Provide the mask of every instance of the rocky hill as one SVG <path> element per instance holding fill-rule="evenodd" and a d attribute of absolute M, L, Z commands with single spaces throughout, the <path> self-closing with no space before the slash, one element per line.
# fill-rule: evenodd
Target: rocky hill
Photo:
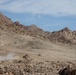
<path fill-rule="evenodd" d="M 14 22 L 12 20 L 1 13 L 0 14 L 0 25 L 4 25 L 9 24 Z"/>
<path fill-rule="evenodd" d="M 59 70 L 69 65 L 73 66 L 72 67 L 71 69 L 76 69 L 76 37 L 76 31 L 72 31 L 68 28 L 67 27 L 59 31 L 51 32 L 47 32 L 41 29 L 35 25 L 34 24 L 29 26 L 25 26 L 19 23 L 18 21 L 14 22 L 10 19 L 1 13 L 0 14 L 0 75 L 58 75 Z M 61 44 L 56 44 L 59 43 Z"/>
<path fill-rule="evenodd" d="M 11 21 L 12 20 L 2 14 L 1 12 L 0 14 L 0 29 L 2 29 L 6 31 L 13 32 L 18 33 L 16 34 L 28 35 L 38 38 L 45 39 L 53 42 L 60 43 L 72 44 L 76 44 L 76 31 L 73 31 L 73 32 L 67 27 L 59 31 L 49 32 L 47 32 L 41 29 L 35 25 L 34 24 L 29 26 L 25 26 L 19 23 L 20 22 L 15 22 Z"/>
<path fill-rule="evenodd" d="M 72 44 L 76 44 L 76 32 L 74 30 L 73 32 L 67 27 L 59 31 L 53 32 L 52 33 L 50 37 L 51 37 L 51 41 L 52 40 L 59 43 L 61 42 L 62 43 Z"/>

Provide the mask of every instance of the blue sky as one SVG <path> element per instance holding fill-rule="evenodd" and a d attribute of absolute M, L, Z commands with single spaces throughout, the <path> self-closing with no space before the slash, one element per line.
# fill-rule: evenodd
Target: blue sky
<path fill-rule="evenodd" d="M 23 24 L 25 25 L 29 25 L 34 24 L 46 31 L 56 31 L 62 29 L 66 27 L 68 27 L 72 30 L 76 30 L 76 0 L 0 0 L 0 12 L 1 12 L 10 18 L 14 21 L 18 21 Z"/>

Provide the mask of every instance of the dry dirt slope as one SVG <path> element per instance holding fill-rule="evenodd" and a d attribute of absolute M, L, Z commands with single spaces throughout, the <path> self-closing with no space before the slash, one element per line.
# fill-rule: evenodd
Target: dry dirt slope
<path fill-rule="evenodd" d="M 7 19 L 2 19 L 0 21 L 2 20 L 2 23 L 0 25 L 0 74 L 5 75 L 3 74 L 8 75 L 30 75 L 28 74 L 33 75 L 58 75 L 58 73 L 59 69 L 69 64 L 73 66 L 72 67 L 76 68 L 76 45 L 70 44 L 60 44 L 54 43 L 46 39 L 45 41 L 44 38 L 40 38 L 41 36 L 39 37 L 40 34 L 38 33 L 39 34 L 36 39 L 36 36 L 31 36 L 33 35 L 31 31 L 31 33 L 27 33 L 29 35 L 23 34 L 22 35 L 23 30 L 26 32 L 25 27 L 24 27 L 20 25 L 19 29 L 21 26 L 22 28 L 21 34 L 19 33 L 17 33 L 14 31 L 18 28 L 19 25 L 17 23 L 18 22 L 16 22 L 13 28 L 13 27 L 13 23 L 12 26 L 12 27 L 8 25 L 11 25 L 8 21 L 5 23 L 5 21 L 3 21 Z M 57 32 L 53 34 L 53 36 L 58 35 L 62 34 L 60 33 L 62 32 Z M 31 28 L 27 27 L 26 27 L 29 31 L 30 29 L 34 32 Z M 48 33 L 49 36 L 51 36 L 51 32 L 50 34 Z M 11 28 L 12 29 L 14 30 L 10 31 Z M 16 27 L 15 26 L 16 24 L 18 25 Z M 38 27 L 32 26 L 36 28 Z M 3 24 L 4 22 L 5 24 L 5 25 Z M 41 32 L 43 31 L 41 30 L 40 30 Z M 74 33 L 75 35 L 75 30 Z M 65 31 L 64 33 L 66 34 Z M 5 18 L 4 16 L 3 18 Z M 10 21 L 10 19 L 8 20 Z M 12 23 L 12 20 L 11 22 Z M 17 28 L 15 29 L 14 28 Z M 69 33 L 69 30 L 68 31 Z M 55 38 L 54 39 L 55 41 Z"/>
<path fill-rule="evenodd" d="M 58 75 L 58 71 L 63 67 L 64 67 L 69 64 L 73 66 L 75 69 L 76 65 L 75 66 L 76 62 L 75 64 L 76 60 L 76 46 L 72 45 L 71 46 L 65 45 L 61 45 L 46 41 L 40 39 L 36 39 L 36 38 L 24 35 L 15 34 L 13 35 L 7 33 L 7 34 L 6 36 L 6 32 L 2 32 L 2 36 L 1 36 L 2 38 L 0 40 L 1 41 L 0 48 L 0 56 L 1 54 L 0 59 L 1 71 L 0 73 L 7 75 L 7 74 L 10 75 L 20 75 L 18 74 L 25 75 L 30 75 L 28 74 L 35 75 Z M 7 71 L 6 69 L 7 67 Z"/>
<path fill-rule="evenodd" d="M 7 33 L 7 36 L 3 31 L 3 35 L 1 36 L 2 38 L 0 40 L 1 41 L 0 48 L 0 66 L 1 70 L 0 73 L 4 75 L 4 74 L 7 75 L 7 74 L 10 75 L 30 75 L 28 74 L 35 75 L 58 75 L 58 71 L 63 67 L 64 67 L 69 64 L 73 66 L 72 67 L 76 68 L 74 67 L 76 67 L 75 63 L 76 65 L 75 61 L 76 63 L 76 46 L 74 45 L 69 46 L 67 45 L 61 45 L 46 41 L 32 37 L 29 36 L 16 34 L 12 35 Z"/>

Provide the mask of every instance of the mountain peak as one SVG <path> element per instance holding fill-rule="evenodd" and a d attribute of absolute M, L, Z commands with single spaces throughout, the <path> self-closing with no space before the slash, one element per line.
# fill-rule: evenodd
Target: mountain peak
<path fill-rule="evenodd" d="M 41 28 L 38 27 L 34 24 L 33 24 L 29 26 L 29 29 L 32 30 L 37 30 Z"/>
<path fill-rule="evenodd" d="M 64 30 L 71 30 L 67 27 L 65 27 Z"/>
<path fill-rule="evenodd" d="M 65 28 L 60 31 L 71 32 L 73 32 L 67 27 L 65 27 Z"/>
<path fill-rule="evenodd" d="M 32 27 L 38 28 L 35 24 L 33 24 L 31 25 L 29 26 Z"/>

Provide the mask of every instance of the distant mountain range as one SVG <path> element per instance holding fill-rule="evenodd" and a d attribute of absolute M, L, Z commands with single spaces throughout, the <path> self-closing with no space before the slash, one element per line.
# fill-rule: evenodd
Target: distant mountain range
<path fill-rule="evenodd" d="M 45 31 L 33 24 L 34 25 L 27 26 L 23 25 L 18 22 L 13 22 L 12 20 L 1 13 L 0 14 L 0 31 L 4 31 L 9 33 L 13 33 L 12 32 L 17 34 L 26 35 L 27 35 L 38 38 L 45 40 L 51 41 L 57 43 L 71 44 L 76 44 L 76 31 L 72 31 L 67 27 L 59 31 L 49 32 Z"/>

